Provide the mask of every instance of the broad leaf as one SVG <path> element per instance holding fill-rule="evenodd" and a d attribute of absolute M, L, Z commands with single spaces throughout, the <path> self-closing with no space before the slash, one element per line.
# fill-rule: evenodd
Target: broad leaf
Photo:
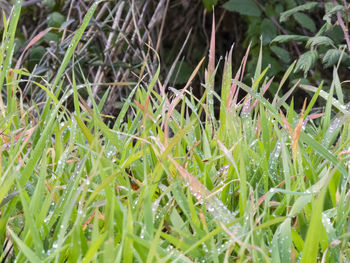
<path fill-rule="evenodd" d="M 342 52 L 341 50 L 337 49 L 329 49 L 325 54 L 322 60 L 323 64 L 325 64 L 326 67 L 328 67 L 332 66 L 338 62 L 341 56 Z M 344 53 L 344 58 L 343 56 L 342 61 L 344 60 L 345 55 Z"/>
<path fill-rule="evenodd" d="M 309 39 L 306 45 L 306 47 L 309 47 L 311 44 L 311 47 L 322 45 L 324 45 L 328 46 L 333 45 L 333 40 L 325 36 L 316 36 L 318 37 L 313 37 Z"/>
<path fill-rule="evenodd" d="M 294 72 L 299 72 L 297 71 L 303 70 L 305 74 L 309 70 L 314 66 L 315 62 L 317 59 L 318 55 L 317 51 L 313 50 L 311 50 L 301 55 L 297 62 L 297 64 Z"/>
<path fill-rule="evenodd" d="M 222 6 L 227 10 L 230 11 L 234 11 L 240 13 L 241 15 L 256 16 L 260 16 L 261 14 L 261 12 L 259 8 L 255 3 L 253 0 L 231 0 L 227 2 Z"/>
<path fill-rule="evenodd" d="M 310 2 L 303 5 L 298 6 L 292 9 L 288 10 L 284 12 L 280 15 L 280 22 L 285 22 L 289 17 L 290 16 L 298 12 L 303 11 L 309 10 L 315 7 L 319 3 L 315 2 Z"/>
<path fill-rule="evenodd" d="M 291 41 L 306 41 L 310 38 L 306 36 L 296 35 L 282 35 L 275 37 L 272 41 L 272 42 L 276 42 L 283 43 Z"/>
<path fill-rule="evenodd" d="M 288 52 L 284 49 L 277 46 L 271 46 L 270 48 L 273 53 L 281 60 L 285 63 L 289 63 L 290 61 L 290 56 Z"/>
<path fill-rule="evenodd" d="M 307 15 L 303 13 L 295 13 L 293 16 L 295 20 L 296 20 L 299 25 L 305 28 L 314 33 L 316 32 L 316 26 L 313 20 Z"/>
<path fill-rule="evenodd" d="M 277 29 L 273 22 L 269 19 L 265 18 L 261 24 L 261 31 L 263 38 L 263 45 L 270 43 L 273 38 L 276 37 L 277 33 Z"/>

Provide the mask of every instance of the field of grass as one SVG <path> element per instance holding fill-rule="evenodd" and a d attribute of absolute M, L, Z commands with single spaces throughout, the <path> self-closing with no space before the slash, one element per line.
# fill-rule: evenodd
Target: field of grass
<path fill-rule="evenodd" d="M 21 96 L 20 84 L 33 74 L 12 63 L 15 34 L 21 6 L 19 0 L 9 24 L 5 22 L 4 33 L 0 49 L 0 88 L 7 89 L 7 99 L 0 102 L 0 262 L 266 262 L 350 262 L 349 227 L 350 199 L 349 191 L 350 139 L 350 105 L 345 102 L 336 66 L 329 91 L 325 91 L 322 84 L 318 87 L 296 85 L 285 94 L 278 92 L 270 102 L 264 96 L 273 81 L 265 76 L 269 68 L 262 68 L 262 54 L 260 53 L 254 76 L 250 83 L 242 83 L 249 49 L 238 71 L 232 73 L 232 50 L 226 55 L 222 80 L 214 83 L 217 66 L 215 62 L 215 34 L 212 33 L 208 63 L 200 61 L 183 89 L 164 91 L 158 78 L 161 64 L 149 83 L 144 83 L 141 75 L 112 125 L 107 125 L 105 120 L 110 118 L 101 114 L 108 92 L 97 105 L 92 94 L 92 83 L 76 84 L 74 72 L 66 71 L 67 67 L 74 58 L 74 52 L 99 2 L 93 4 L 75 34 L 53 81 L 41 77 L 43 81 L 32 83 L 46 92 L 46 101 L 30 107 L 26 106 Z M 306 101 L 302 110 L 295 110 L 292 103 L 286 103 L 296 87 L 306 89 L 314 94 L 310 101 Z M 206 68 L 205 95 L 198 100 L 191 92 L 191 83 L 201 68 Z M 281 89 L 296 63 L 290 66 L 279 85 Z M 313 108 L 316 100 L 323 100 L 326 106 L 322 110 Z M 89 94 L 90 104 L 78 94 L 82 89 Z M 67 109 L 67 99 L 74 102 L 74 112 Z M 214 85 L 221 85 L 221 94 L 214 93 Z M 243 100 L 238 100 L 238 91 L 247 93 Z"/>

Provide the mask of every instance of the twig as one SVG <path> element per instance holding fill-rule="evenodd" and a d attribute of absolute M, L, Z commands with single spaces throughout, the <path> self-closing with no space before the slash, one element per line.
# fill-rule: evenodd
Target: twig
<path fill-rule="evenodd" d="M 161 27 L 159 31 L 159 34 L 157 42 L 155 51 L 156 51 L 154 55 L 154 60 L 156 60 L 156 56 L 157 56 L 161 41 L 164 28 L 166 16 L 169 4 L 169 0 L 167 0 L 165 8 L 164 13 L 161 24 Z"/>
<path fill-rule="evenodd" d="M 348 6 L 346 0 L 343 0 L 344 4 L 345 20 L 346 28 L 349 29 L 349 24 L 348 17 L 349 13 L 348 11 L 350 6 Z"/>
<path fill-rule="evenodd" d="M 344 33 L 344 38 L 347 44 L 348 50 L 350 53 L 350 40 L 348 32 L 348 28 L 346 27 L 344 22 L 341 16 L 341 15 L 340 11 L 337 11 L 337 21 L 342 29 Z M 333 1 L 334 5 L 336 6 L 339 4 L 335 1 Z M 344 0 L 344 4 L 346 4 L 346 1 Z M 345 10 L 347 9 L 345 5 L 344 8 L 345 6 Z"/>
<path fill-rule="evenodd" d="M 119 6 L 116 12 L 112 27 L 112 30 L 108 37 L 108 38 L 104 52 L 105 58 L 104 65 L 99 66 L 98 70 L 94 79 L 95 84 L 96 83 L 101 83 L 103 78 L 105 74 L 104 73 L 106 70 L 105 64 L 107 63 L 108 58 L 108 54 L 111 50 L 116 30 L 117 31 L 121 18 L 121 14 L 123 10 L 125 3 L 126 2 L 122 1 Z M 98 88 L 99 87 L 94 87 L 92 91 L 93 95 L 94 100 L 97 94 Z M 91 108 L 92 103 L 90 99 L 89 97 L 88 104 Z"/>
<path fill-rule="evenodd" d="M 22 3 L 22 7 L 28 6 L 31 5 L 42 2 L 42 0 L 27 0 L 29 1 L 25 1 Z"/>

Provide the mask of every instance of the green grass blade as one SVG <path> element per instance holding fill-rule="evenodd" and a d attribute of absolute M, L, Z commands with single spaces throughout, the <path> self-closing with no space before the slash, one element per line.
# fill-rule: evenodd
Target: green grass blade
<path fill-rule="evenodd" d="M 11 236 L 20 249 L 26 257 L 26 259 L 33 263 L 43 262 L 23 241 L 19 238 L 18 237 L 9 227 L 8 230 Z"/>
<path fill-rule="evenodd" d="M 326 187 L 320 194 L 317 199 L 313 203 L 313 207 L 312 212 L 309 229 L 308 228 L 307 236 L 305 241 L 301 259 L 300 263 L 306 263 L 317 262 L 317 258 L 318 250 L 320 239 L 320 235 L 319 233 L 321 228 L 323 228 L 321 219 L 322 215 L 324 199 L 326 195 Z"/>

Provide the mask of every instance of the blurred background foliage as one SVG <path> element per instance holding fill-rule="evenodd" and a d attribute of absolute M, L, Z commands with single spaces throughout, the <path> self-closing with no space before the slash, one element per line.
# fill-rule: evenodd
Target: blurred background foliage
<path fill-rule="evenodd" d="M 108 91 L 104 112 L 115 117 L 134 84 L 128 85 L 129 82 L 137 82 L 140 76 L 147 81 L 154 75 L 160 62 L 161 69 L 160 80 L 167 90 L 182 88 L 200 59 L 208 54 L 213 11 L 215 15 L 216 27 L 216 59 L 219 64 L 219 68 L 223 67 L 222 58 L 234 43 L 233 56 L 233 68 L 237 70 L 250 43 L 251 47 L 245 82 L 251 82 L 261 47 L 263 51 L 263 68 L 269 66 L 268 77 L 275 76 L 275 81 L 269 90 L 272 97 L 277 90 L 278 82 L 293 61 L 297 61 L 295 69 L 284 89 L 288 90 L 295 82 L 301 79 L 301 83 L 317 85 L 325 80 L 325 89 L 330 86 L 334 66 L 340 63 L 339 74 L 341 82 L 348 77 L 350 64 L 350 46 L 348 33 L 350 12 L 348 1 L 255 0 L 114 0 L 102 2 L 75 55 L 75 60 L 67 72 L 67 88 L 69 88 L 69 76 L 73 71 L 80 84 L 85 84 L 85 77 L 93 84 L 94 95 L 98 101 Z M 16 59 L 23 53 L 22 66 L 33 72 L 37 81 L 41 81 L 40 76 L 44 75 L 49 78 L 59 66 L 74 32 L 80 23 L 92 1 L 80 0 L 28 0 L 23 3 L 22 13 L 16 39 Z M 23 83 L 23 91 L 28 100 L 43 101 L 44 93 L 31 85 Z M 204 71 L 192 86 L 192 90 L 199 98 L 205 90 L 200 84 L 204 82 Z M 301 90 L 295 90 L 296 106 L 300 108 L 307 93 Z M 0 0 L 0 7 L 7 16 L 10 10 L 9 1 Z M 349 96 L 349 82 L 343 82 L 344 93 Z M 25 47 L 34 39 L 34 43 L 26 52 Z M 109 83 L 112 85 L 97 85 L 100 83 Z M 219 83 L 215 90 L 220 93 Z M 154 51 L 159 55 L 159 61 Z M 88 97 L 82 92 L 82 97 Z"/>

